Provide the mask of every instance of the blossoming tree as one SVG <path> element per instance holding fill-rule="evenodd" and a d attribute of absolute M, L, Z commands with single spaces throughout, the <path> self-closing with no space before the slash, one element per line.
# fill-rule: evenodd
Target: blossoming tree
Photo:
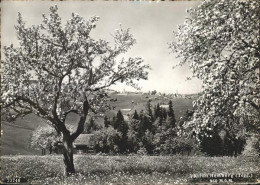
<path fill-rule="evenodd" d="M 135 40 L 130 32 L 121 28 L 115 32 L 113 46 L 106 40 L 96 40 L 91 37 L 90 33 L 94 29 L 99 18 L 95 16 L 86 20 L 82 17 L 73 13 L 72 18 L 65 23 L 62 23 L 57 6 L 52 6 L 50 10 L 49 16 L 43 15 L 43 20 L 41 24 L 27 27 L 20 14 L 18 16 L 18 22 L 15 27 L 20 45 L 16 47 L 12 45 L 3 47 L 4 57 L 3 66 L 4 72 L 4 76 L 1 82 L 2 88 L 2 98 L 4 102 L 3 107 L 6 115 L 14 118 L 33 113 L 44 119 L 50 125 L 62 136 L 63 146 L 63 152 L 65 167 L 65 174 L 68 175 L 75 172 L 72 147 L 75 140 L 83 131 L 85 122 L 90 111 L 96 112 L 107 107 L 105 89 L 118 82 L 124 82 L 128 85 L 137 88 L 136 80 L 147 79 L 149 66 L 144 64 L 142 58 L 123 58 L 119 60 L 118 57 L 128 51 L 134 45 Z M 72 112 L 78 114 L 80 118 L 77 124 L 77 129 L 73 132 L 69 131 L 65 124 L 66 116 Z"/>
<path fill-rule="evenodd" d="M 213 128 L 218 126 L 232 132 L 236 136 L 244 132 L 248 129 L 260 131 L 259 126 L 260 108 L 259 99 L 260 93 L 259 78 L 260 58 L 260 2 L 256 0 L 249 1 L 245 0 L 239 0 L 235 1 L 231 0 L 205 0 L 197 8 L 188 10 L 190 18 L 186 18 L 185 23 L 181 25 L 176 33 L 176 40 L 171 43 L 170 47 L 177 55 L 181 60 L 180 64 L 189 63 L 192 71 L 195 76 L 202 80 L 203 84 L 202 94 L 194 103 L 196 110 L 192 120 L 186 125 L 193 129 L 198 135 L 209 136 Z"/>
<path fill-rule="evenodd" d="M 59 142 L 61 141 L 61 136 L 57 134 L 57 133 L 54 128 L 48 125 L 46 126 L 42 126 L 37 128 L 33 133 L 31 137 L 30 147 L 34 148 L 35 149 L 47 149 L 47 147 L 50 151 L 50 155 L 52 152 L 52 150 L 55 145 Z"/>

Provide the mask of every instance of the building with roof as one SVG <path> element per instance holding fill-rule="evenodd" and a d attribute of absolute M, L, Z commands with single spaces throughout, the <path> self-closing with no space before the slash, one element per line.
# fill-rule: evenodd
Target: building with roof
<path fill-rule="evenodd" d="M 94 152 L 95 142 L 96 142 L 94 134 L 80 134 L 76 140 L 74 141 L 73 146 L 73 153 L 77 154 L 88 153 L 92 153 Z M 62 154 L 63 152 L 63 147 L 62 142 L 57 142 L 54 147 L 53 150 L 54 153 L 58 154 Z"/>
<path fill-rule="evenodd" d="M 95 135 L 93 134 L 81 134 L 75 141 L 74 143 L 75 153 L 93 153 L 94 148 L 95 144 Z"/>

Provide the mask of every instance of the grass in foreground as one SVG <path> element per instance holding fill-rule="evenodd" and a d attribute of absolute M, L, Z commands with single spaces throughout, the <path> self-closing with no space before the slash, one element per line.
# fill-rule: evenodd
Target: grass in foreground
<path fill-rule="evenodd" d="M 39 182 L 39 184 L 104 184 L 117 183 L 138 184 L 142 184 L 146 183 L 151 184 L 171 184 L 183 182 L 189 182 L 190 175 L 199 174 L 218 174 L 222 173 L 235 174 L 260 174 L 260 159 L 253 157 L 210 157 L 188 156 L 106 156 L 84 155 L 75 155 L 75 166 L 78 173 L 74 176 L 67 178 L 63 178 L 63 163 L 62 156 L 58 155 L 48 156 L 1 156 L 1 174 L 0 176 L 2 180 L 7 177 L 23 177 L 28 179 L 32 182 Z"/>

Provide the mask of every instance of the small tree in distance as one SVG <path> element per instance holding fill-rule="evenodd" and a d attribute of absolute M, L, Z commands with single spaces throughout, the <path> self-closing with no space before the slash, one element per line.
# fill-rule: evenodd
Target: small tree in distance
<path fill-rule="evenodd" d="M 107 116 L 105 116 L 104 119 L 104 127 L 108 128 L 110 124 L 110 122 Z"/>
<path fill-rule="evenodd" d="M 46 126 L 42 126 L 37 128 L 33 133 L 31 138 L 30 147 L 34 148 L 35 149 L 47 149 L 47 147 L 50 151 L 51 154 L 54 146 L 56 143 L 61 141 L 62 140 L 61 136 L 58 135 L 54 128 L 48 125 Z"/>
<path fill-rule="evenodd" d="M 174 112 L 173 105 L 172 101 L 170 99 L 169 104 L 169 106 L 168 115 L 170 123 L 172 127 L 175 127 L 176 121 Z"/>
<path fill-rule="evenodd" d="M 109 87 L 117 82 L 123 82 L 135 88 L 138 88 L 135 80 L 147 79 L 149 66 L 143 64 L 143 60 L 139 58 L 118 59 L 118 56 L 125 53 L 135 44 L 135 40 L 130 32 L 121 28 L 114 33 L 114 46 L 110 46 L 109 42 L 105 40 L 96 40 L 90 37 L 90 33 L 95 27 L 99 17 L 95 16 L 86 20 L 82 17 L 73 13 L 70 20 L 63 24 L 59 15 L 57 6 L 50 7 L 50 16 L 43 15 L 43 19 L 42 24 L 26 27 L 24 22 L 20 13 L 18 15 L 18 21 L 15 27 L 19 44 L 18 48 L 12 45 L 3 47 L 4 58 L 3 65 L 5 77 L 1 79 L 3 106 L 6 115 L 10 115 L 14 118 L 32 113 L 46 120 L 49 125 L 53 127 L 62 138 L 65 169 L 65 174 L 68 175 L 75 172 L 72 145 L 76 138 L 83 132 L 85 123 L 90 110 L 95 113 L 102 109 L 103 110 L 107 108 L 106 101 L 106 94 L 104 89 Z M 78 114 L 80 118 L 75 132 L 69 131 L 65 124 L 67 115 L 72 112 Z"/>
<path fill-rule="evenodd" d="M 98 130 L 98 126 L 96 125 L 95 120 L 93 117 L 91 117 L 88 124 L 87 125 L 86 131 L 88 134 L 94 132 L 92 131 Z"/>
<path fill-rule="evenodd" d="M 133 116 L 133 120 L 134 119 L 138 120 L 139 118 L 139 116 L 136 110 L 135 111 Z"/>

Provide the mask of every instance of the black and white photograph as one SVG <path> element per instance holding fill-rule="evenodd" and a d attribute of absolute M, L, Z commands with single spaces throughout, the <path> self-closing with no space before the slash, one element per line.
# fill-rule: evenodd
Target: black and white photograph
<path fill-rule="evenodd" d="M 13 1 L 3 0 L 1 4 L 1 43 L 0 104 L 1 108 L 0 161 L 0 184 L 96 185 L 111 184 L 168 184 L 260 184 L 260 0 L 206 0 L 184 1 L 68 1 L 51 1 L 47 0 Z"/>

